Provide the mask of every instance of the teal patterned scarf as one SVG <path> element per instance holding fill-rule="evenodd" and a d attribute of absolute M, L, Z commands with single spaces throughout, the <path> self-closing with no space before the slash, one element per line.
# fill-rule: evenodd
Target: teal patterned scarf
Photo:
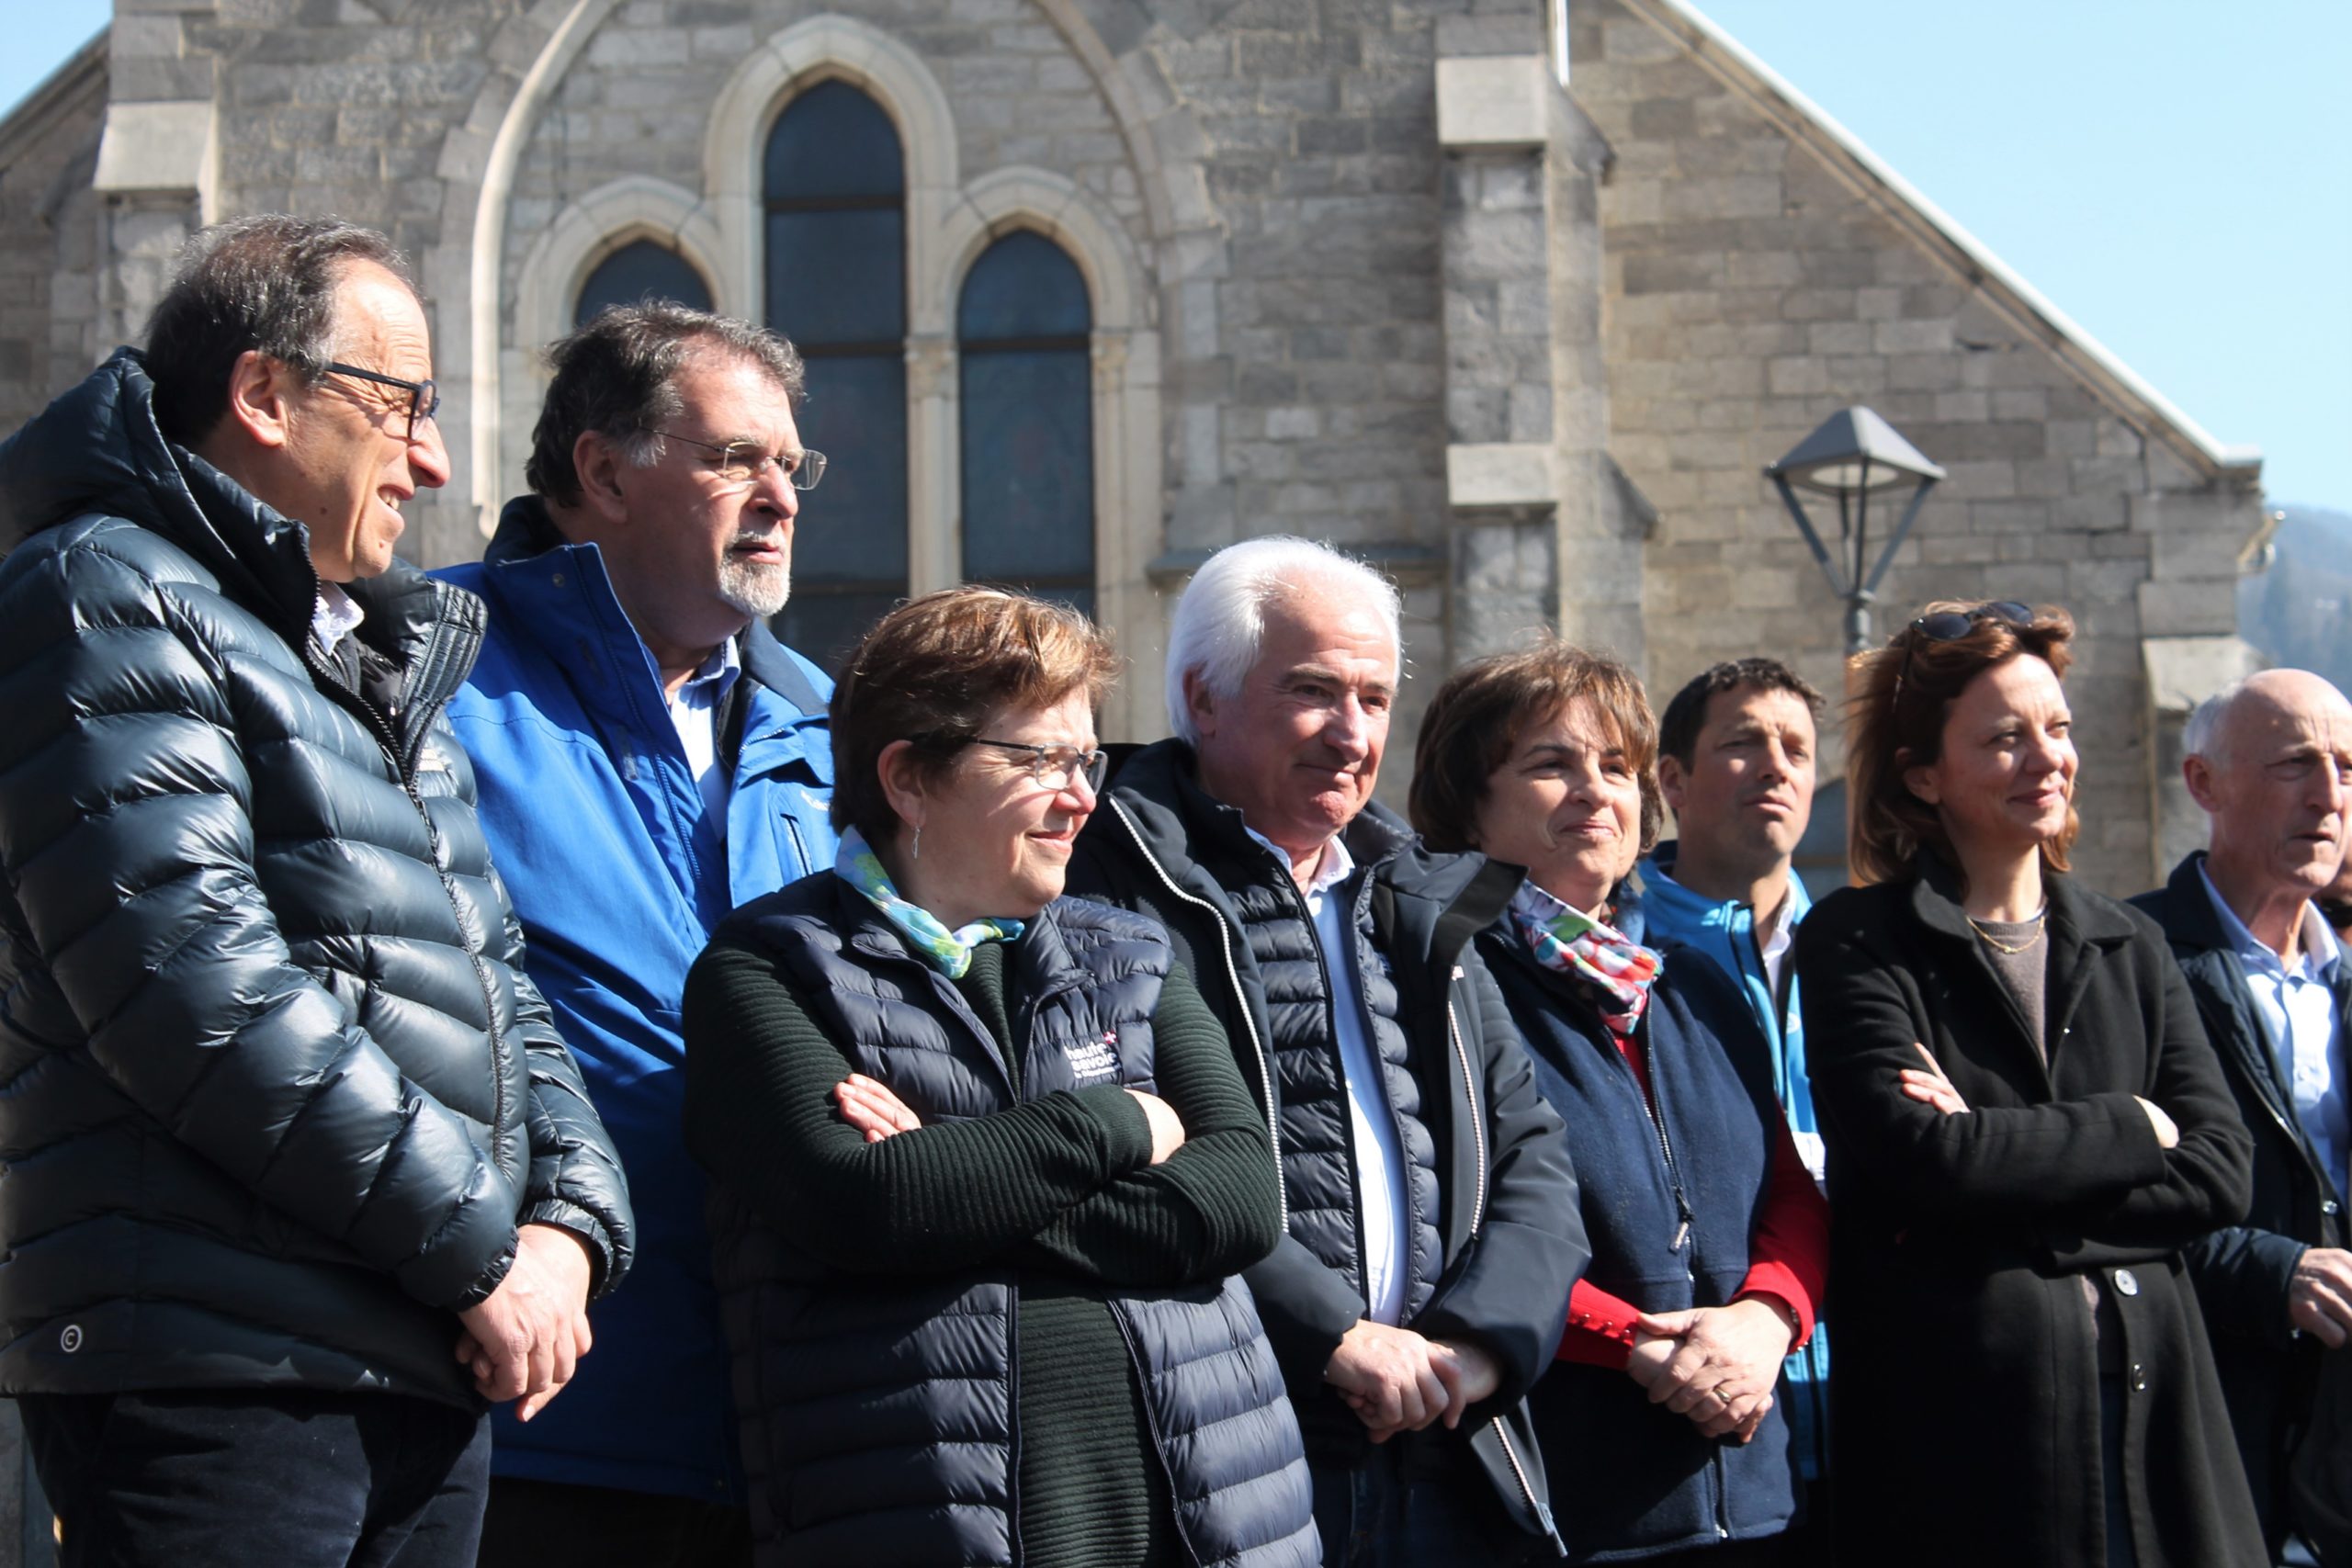
<path fill-rule="evenodd" d="M 970 968 L 972 950 L 986 941 L 1016 941 L 1025 930 L 1025 922 L 1009 919 L 983 919 L 952 931 L 925 910 L 899 896 L 881 862 L 854 827 L 842 834 L 834 871 L 865 897 L 898 929 L 914 953 L 935 966 L 951 980 L 960 980 Z"/>

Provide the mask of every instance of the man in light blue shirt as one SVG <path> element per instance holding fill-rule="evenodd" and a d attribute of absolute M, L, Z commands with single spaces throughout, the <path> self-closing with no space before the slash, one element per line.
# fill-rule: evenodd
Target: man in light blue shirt
<path fill-rule="evenodd" d="M 2313 902 L 2336 875 L 2352 820 L 2352 704 L 2324 680 L 2302 671 L 2268 671 L 2227 688 L 2197 708 L 2185 737 L 2184 782 L 2211 819 L 2211 851 L 2184 859 L 2165 887 L 2133 901 L 2165 929 L 2256 1143 L 2253 1200 L 2245 1223 L 2217 1231 L 2188 1250 L 2240 1451 L 2274 1557 L 2299 1525 L 2288 1484 L 2291 1459 L 2309 1422 L 2324 1358 L 2352 1354 L 2352 1265 L 2343 1214 L 2352 1130 L 2347 1119 L 2346 1017 L 2352 1014 L 2352 968 Z"/>

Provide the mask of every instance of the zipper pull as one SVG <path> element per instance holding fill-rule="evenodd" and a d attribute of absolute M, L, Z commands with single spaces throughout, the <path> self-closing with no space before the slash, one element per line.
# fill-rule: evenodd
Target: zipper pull
<path fill-rule="evenodd" d="M 1670 1252 L 1679 1253 L 1687 1241 L 1691 1228 L 1690 1220 L 1686 1218 L 1679 1224 L 1670 1245 Z"/>

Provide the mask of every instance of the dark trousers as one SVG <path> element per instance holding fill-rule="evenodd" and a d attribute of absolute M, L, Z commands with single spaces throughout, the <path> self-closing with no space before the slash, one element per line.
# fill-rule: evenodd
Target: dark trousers
<path fill-rule="evenodd" d="M 196 1390 L 94 1395 L 25 1395 L 18 1401 L 35 1468 L 61 1525 L 60 1568 L 162 1564 L 180 1568 L 469 1568 L 474 1560 L 492 1445 L 487 1416 L 418 1397 L 304 1391 Z"/>
<path fill-rule="evenodd" d="M 497 1476 L 491 1481 L 478 1568 L 748 1568 L 753 1559 L 747 1510 L 688 1498 Z"/>
<path fill-rule="evenodd" d="M 1519 1530 L 1504 1512 L 1484 1473 L 1453 1450 L 1454 1462 L 1431 1465 L 1430 1447 L 1400 1438 L 1374 1448 L 1362 1464 L 1351 1469 L 1313 1466 L 1314 1514 L 1322 1542 L 1324 1568 L 1426 1568 L 1437 1564 L 1508 1564 L 1543 1543 Z"/>

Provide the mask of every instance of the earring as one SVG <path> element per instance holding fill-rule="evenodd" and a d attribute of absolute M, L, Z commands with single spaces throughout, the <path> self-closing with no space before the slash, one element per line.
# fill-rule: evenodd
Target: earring
<path fill-rule="evenodd" d="M 922 826 L 917 824 L 910 842 L 910 860 L 919 859 Z"/>

